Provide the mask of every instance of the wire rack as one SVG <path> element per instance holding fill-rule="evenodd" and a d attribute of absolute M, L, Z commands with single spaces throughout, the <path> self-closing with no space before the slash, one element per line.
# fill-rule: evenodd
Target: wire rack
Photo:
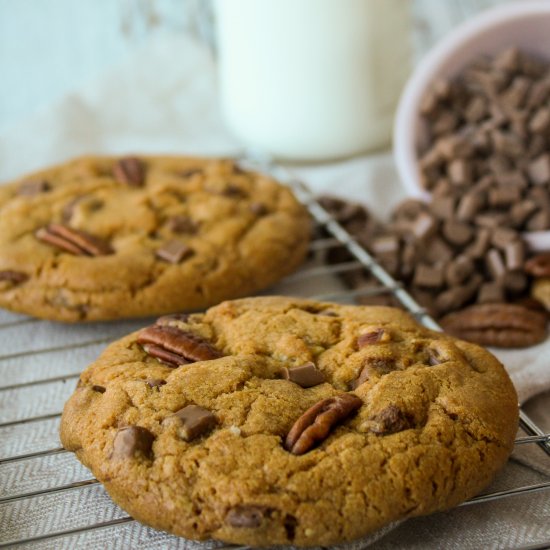
<path fill-rule="evenodd" d="M 70 327 L 0 311 L 0 340 L 4 342 L 0 362 L 0 548 L 58 549 L 63 548 L 130 548 L 134 549 L 165 548 L 203 549 L 226 548 L 220 542 L 192 543 L 141 525 L 112 503 L 103 488 L 77 460 L 59 445 L 58 426 L 63 404 L 73 391 L 81 370 L 94 359 L 108 342 L 145 324 L 145 320 L 94 324 Z M 301 270 L 287 278 L 270 292 L 352 304 L 358 297 L 391 295 L 421 323 L 430 329 L 439 330 L 438 326 L 399 284 L 322 208 L 308 188 L 288 171 L 263 159 L 256 158 L 253 163 L 291 187 L 297 196 L 307 207 L 317 225 L 327 236 L 315 238 L 310 245 L 310 258 Z M 524 434 L 516 440 L 516 445 L 537 445 L 550 461 L 550 434 L 545 432 L 521 409 L 520 426 Z M 467 506 L 550 490 L 550 480 L 529 485 L 519 484 L 511 488 L 478 496 L 463 504 Z M 355 290 L 346 289 L 336 276 L 359 268 L 370 271 L 379 284 Z M 354 260 L 334 265 L 327 264 L 322 259 L 327 252 L 335 247 L 346 247 Z M 524 548 L 543 548 L 550 540 L 540 545 Z"/>

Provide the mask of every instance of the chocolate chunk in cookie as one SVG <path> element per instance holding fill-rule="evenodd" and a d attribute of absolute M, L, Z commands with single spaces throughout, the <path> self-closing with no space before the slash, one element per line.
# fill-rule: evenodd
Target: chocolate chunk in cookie
<path fill-rule="evenodd" d="M 374 425 L 371 429 L 374 433 L 386 435 L 386 434 L 390 434 L 414 427 L 414 420 L 412 416 L 405 413 L 395 405 L 390 405 L 384 409 L 373 417 Z"/>
<path fill-rule="evenodd" d="M 119 429 L 114 438 L 111 458 L 116 459 L 142 458 L 149 459 L 152 457 L 152 446 L 155 439 L 154 435 L 146 428 L 138 426 L 130 426 Z"/>
<path fill-rule="evenodd" d="M 357 339 L 357 344 L 358 348 L 362 348 L 370 345 L 380 343 L 384 343 L 390 341 L 391 337 L 389 333 L 383 329 L 381 328 L 372 331 L 366 332 L 360 335 Z"/>
<path fill-rule="evenodd" d="M 304 388 L 312 387 L 323 383 L 325 380 L 323 373 L 317 369 L 314 363 L 309 362 L 302 365 L 288 368 L 284 367 L 282 370 L 283 377 L 288 380 L 297 384 Z"/>
<path fill-rule="evenodd" d="M 6 281 L 15 285 L 20 284 L 28 280 L 29 276 L 25 273 L 19 271 L 11 270 L 4 270 L 0 272 L 0 281 Z"/>
<path fill-rule="evenodd" d="M 269 512 L 269 508 L 264 506 L 248 505 L 239 505 L 229 510 L 226 516 L 226 521 L 230 526 L 240 528 L 256 528 L 260 526 L 262 522 Z"/>
<path fill-rule="evenodd" d="M 29 196 L 33 196 L 50 191 L 51 189 L 51 184 L 47 180 L 41 179 L 32 180 L 24 181 L 19 187 L 17 191 L 18 195 Z"/>
<path fill-rule="evenodd" d="M 178 264 L 183 260 L 193 255 L 193 249 L 186 244 L 176 240 L 171 240 L 166 243 L 160 248 L 156 250 L 156 255 L 161 259 L 173 264 Z"/>
<path fill-rule="evenodd" d="M 210 411 L 196 405 L 190 405 L 181 409 L 164 420 L 163 424 L 168 426 L 176 424 L 178 436 L 189 442 L 209 431 L 217 424 L 217 419 Z"/>

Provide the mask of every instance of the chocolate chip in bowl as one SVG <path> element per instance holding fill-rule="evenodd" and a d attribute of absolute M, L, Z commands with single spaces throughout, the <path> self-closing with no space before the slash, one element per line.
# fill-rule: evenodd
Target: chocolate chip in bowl
<path fill-rule="evenodd" d="M 400 101 L 394 127 L 394 156 L 401 180 L 410 195 L 426 199 L 459 186 L 465 194 L 473 186 L 491 186 L 489 206 L 503 209 L 502 216 L 490 216 L 509 226 L 512 221 L 516 229 L 523 232 L 531 249 L 541 251 L 550 246 L 550 217 L 548 209 L 548 186 L 550 182 L 550 165 L 548 131 L 550 122 L 549 97 L 550 38 L 546 32 L 550 18 L 550 8 L 546 2 L 518 2 L 490 10 L 465 23 L 446 35 L 421 61 L 406 86 Z"/>
<path fill-rule="evenodd" d="M 546 337 L 546 316 L 537 312 L 538 301 L 530 299 L 530 278 L 544 260 L 527 260 L 528 249 L 521 233 L 511 228 L 491 225 L 484 214 L 464 216 L 464 201 L 452 196 L 435 196 L 431 203 L 409 198 L 396 207 L 387 224 L 375 222 L 367 211 L 360 218 L 369 221 L 354 227 L 352 233 L 391 275 L 402 282 L 414 298 L 436 319 L 440 319 L 446 329 L 476 343 L 502 347 L 522 347 L 537 344 Z M 376 284 L 371 274 L 361 269 L 342 274 L 343 281 L 355 290 Z M 393 297 L 368 295 L 358 298 L 362 304 L 401 306 Z M 344 261 L 351 258 L 343 249 L 332 249 L 327 256 L 329 261 Z M 508 320 L 514 312 L 527 321 L 525 325 L 508 326 Z M 457 332 L 456 323 L 464 317 L 473 323 L 466 335 L 464 326 Z M 325 207 L 331 214 L 334 203 L 324 200 Z M 466 199 L 478 196 L 474 191 Z M 342 204 L 337 204 L 339 212 L 343 209 Z"/>

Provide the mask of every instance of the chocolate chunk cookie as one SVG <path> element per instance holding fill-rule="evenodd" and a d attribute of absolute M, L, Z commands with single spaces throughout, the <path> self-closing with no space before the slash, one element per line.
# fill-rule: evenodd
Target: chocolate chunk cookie
<path fill-rule="evenodd" d="M 0 187 L 0 307 L 44 318 L 66 321 L 100 320 L 151 315 L 203 308 L 229 298 L 249 294 L 271 285 L 297 267 L 305 255 L 310 231 L 309 215 L 288 189 L 262 174 L 246 171 L 230 160 L 166 157 L 115 158 L 91 157 L 78 159 Z"/>
<path fill-rule="evenodd" d="M 403 311 L 386 307 L 346 306 L 280 297 L 227 301 L 201 314 L 165 316 L 154 325 L 112 344 L 82 375 L 78 387 L 64 409 L 61 428 L 61 442 L 89 467 L 119 505 L 140 521 L 191 539 L 215 539 L 254 546 L 285 544 L 301 546 L 326 545 L 357 539 L 391 522 L 452 507 L 483 489 L 509 457 L 518 425 L 517 395 L 502 365 L 484 348 L 424 329 Z"/>

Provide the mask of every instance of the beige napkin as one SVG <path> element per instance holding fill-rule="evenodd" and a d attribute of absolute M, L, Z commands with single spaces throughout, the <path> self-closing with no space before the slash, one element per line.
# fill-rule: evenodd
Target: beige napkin
<path fill-rule="evenodd" d="M 80 154 L 95 153 L 112 154 L 134 152 L 161 153 L 234 154 L 239 153 L 239 146 L 223 127 L 217 107 L 214 65 L 207 51 L 190 38 L 166 36 L 151 43 L 126 63 L 109 71 L 99 79 L 89 83 L 50 108 L 0 134 L 0 181 L 8 180 L 30 171 Z M 549 523 L 550 505 L 547 492 L 535 497 L 521 497 L 517 500 L 468 507 L 451 513 L 407 522 L 377 544 L 382 548 L 485 548 L 510 547 L 550 539 Z M 366 203 L 377 213 L 386 213 L 404 196 L 388 153 L 336 164 L 313 167 L 302 167 L 295 169 L 315 191 L 336 193 Z M 508 352 L 494 350 L 510 372 L 522 400 L 550 387 L 550 368 L 546 363 L 550 342 L 527 350 Z M 120 530 L 119 544 L 113 544 L 105 534 L 106 547 L 135 548 L 196 548 L 200 546 L 132 524 Z M 521 481 L 532 482 L 542 479 L 541 475 L 518 464 L 514 466 Z M 78 548 L 102 547 L 100 534 L 78 537 Z M 381 533 L 347 548 L 361 548 L 385 533 Z M 509 470 L 497 483 L 501 487 L 512 484 Z M 499 525 L 488 524 L 487 517 L 494 518 L 494 506 L 498 507 Z M 57 548 L 56 543 L 40 543 L 32 548 Z M 5 526 L 0 519 L 0 527 L 17 531 L 17 521 Z"/>

